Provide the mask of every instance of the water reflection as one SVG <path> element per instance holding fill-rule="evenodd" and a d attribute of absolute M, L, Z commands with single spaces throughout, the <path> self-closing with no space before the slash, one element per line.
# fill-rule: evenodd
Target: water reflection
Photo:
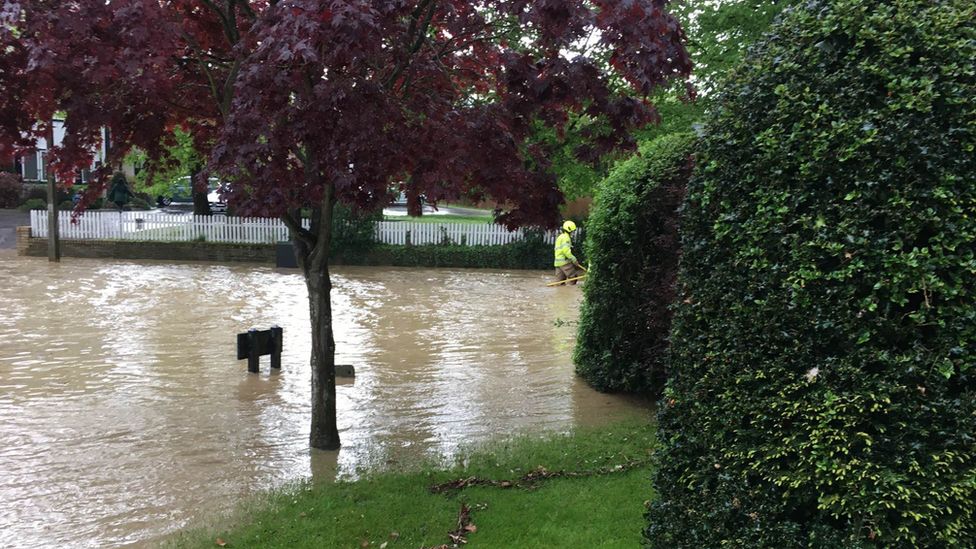
<path fill-rule="evenodd" d="M 432 456 L 451 457 L 457 446 L 508 433 L 568 428 L 646 412 L 641 402 L 595 393 L 573 377 L 570 363 L 579 289 L 545 287 L 548 273 L 502 271 L 335 268 L 334 308 L 338 363 L 355 364 L 357 377 L 338 386 L 339 426 L 344 446 L 338 453 L 308 449 L 309 389 L 307 298 L 300 275 L 262 267 L 119 262 L 69 259 L 60 264 L 2 254 L 0 262 L 0 464 L 0 547 L 25 547 L 59 544 L 84 547 L 109 547 L 155 540 L 205 513 L 228 510 L 245 495 L 309 476 L 319 481 L 354 476 L 358 468 L 397 465 Z M 283 372 L 270 375 L 266 356 L 259 375 L 246 374 L 246 364 L 235 359 L 235 333 L 275 324 L 285 327 Z"/>

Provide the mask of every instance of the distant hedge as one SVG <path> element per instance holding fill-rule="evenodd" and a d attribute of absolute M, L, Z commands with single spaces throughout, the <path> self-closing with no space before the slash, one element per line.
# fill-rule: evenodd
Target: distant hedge
<path fill-rule="evenodd" d="M 382 211 L 377 211 L 372 213 L 359 211 L 351 208 L 341 203 L 335 204 L 331 248 L 333 256 L 339 256 L 347 254 L 367 253 L 375 244 L 373 236 L 375 232 L 376 223 L 382 219 Z"/>
<path fill-rule="evenodd" d="M 464 246 L 451 244 L 423 245 L 412 246 L 375 244 L 364 250 L 352 250 L 336 255 L 334 259 L 336 264 L 363 265 L 378 265 L 422 267 L 477 268 L 508 269 L 552 269 L 552 245 L 545 242 L 539 234 L 509 244 L 486 246 Z"/>
<path fill-rule="evenodd" d="M 18 206 L 18 210 L 22 212 L 26 212 L 34 210 L 47 210 L 47 204 L 45 200 L 36 198 L 32 198 L 27 200 L 22 204 Z"/>
<path fill-rule="evenodd" d="M 691 182 L 683 226 L 683 256 L 672 338 L 672 363 L 660 417 L 661 454 L 655 482 L 658 498 L 648 511 L 647 543 L 658 548 L 776 547 L 781 548 L 918 547 L 976 547 L 976 241 L 976 8 L 971 0 L 811 0 L 785 18 L 724 86 L 697 157 L 699 175 Z"/>
<path fill-rule="evenodd" d="M 578 374 L 598 390 L 640 392 L 660 390 L 666 377 L 668 340 L 680 248 L 678 232 L 678 212 L 693 166 L 691 153 L 695 138 L 689 134 L 671 134 L 642 145 L 638 154 L 617 166 L 599 188 L 587 227 L 586 251 L 590 262 L 581 311 L 574 360 Z"/>

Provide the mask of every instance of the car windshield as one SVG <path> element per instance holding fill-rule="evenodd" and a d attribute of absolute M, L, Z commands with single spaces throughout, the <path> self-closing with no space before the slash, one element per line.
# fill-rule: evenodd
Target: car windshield
<path fill-rule="evenodd" d="M 179 195 L 190 195 L 192 187 L 189 177 L 182 177 L 173 185 L 173 192 L 174 196 Z M 210 178 L 208 181 L 208 192 L 216 190 L 219 188 L 220 184 L 219 180 L 215 178 Z"/>

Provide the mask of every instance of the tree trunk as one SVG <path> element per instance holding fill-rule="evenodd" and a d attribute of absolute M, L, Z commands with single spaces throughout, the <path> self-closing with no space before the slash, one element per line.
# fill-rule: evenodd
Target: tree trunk
<path fill-rule="evenodd" d="M 196 215 L 212 215 L 212 211 L 208 200 L 207 193 L 201 193 L 194 190 L 192 193 L 193 207 L 193 213 Z"/>
<path fill-rule="evenodd" d="M 331 282 L 326 261 L 322 262 L 323 268 L 316 273 L 305 268 L 304 272 L 308 293 L 312 334 L 311 375 L 312 410 L 310 436 L 310 445 L 314 448 L 329 450 L 339 449 L 340 445 L 337 422 L 335 368 L 335 345 L 332 328 L 331 307 Z"/>
<path fill-rule="evenodd" d="M 423 203 L 418 190 L 410 186 L 408 186 L 406 190 L 407 208 L 407 214 L 411 217 L 421 217 L 423 214 Z"/>
<path fill-rule="evenodd" d="M 191 175 L 191 193 L 193 204 L 193 211 L 194 215 L 212 215 L 208 198 L 209 190 L 209 181 L 200 182 L 202 168 L 196 167 Z M 203 191 L 199 192 L 202 187 Z"/>
<path fill-rule="evenodd" d="M 305 278 L 308 294 L 312 335 L 311 368 L 311 387 L 312 407 L 310 437 L 310 447 L 326 450 L 334 450 L 341 447 L 337 424 L 335 369 L 335 345 L 332 326 L 331 295 L 331 283 L 328 265 L 328 259 L 331 243 L 334 201 L 334 189 L 330 183 L 326 188 L 321 208 L 316 211 L 309 235 L 296 235 L 294 229 L 292 238 L 297 260 Z"/>

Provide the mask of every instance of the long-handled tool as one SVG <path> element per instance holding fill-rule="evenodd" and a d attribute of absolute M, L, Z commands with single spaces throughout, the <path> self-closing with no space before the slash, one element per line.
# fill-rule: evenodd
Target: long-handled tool
<path fill-rule="evenodd" d="M 580 280 L 586 278 L 586 274 L 580 276 L 566 279 L 559 281 L 548 283 L 547 282 L 547 286 L 553 286 L 566 284 L 573 281 Z"/>

